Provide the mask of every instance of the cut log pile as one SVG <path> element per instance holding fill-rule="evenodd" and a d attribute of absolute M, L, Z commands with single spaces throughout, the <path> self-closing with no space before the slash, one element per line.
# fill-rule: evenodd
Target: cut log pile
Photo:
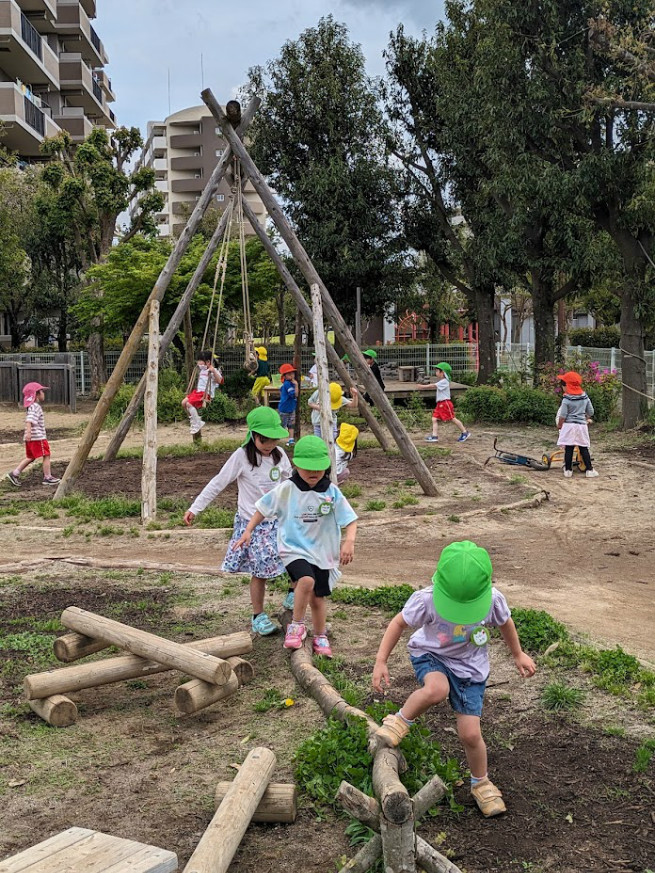
<path fill-rule="evenodd" d="M 62 613 L 61 623 L 72 632 L 55 640 L 54 653 L 59 660 L 69 663 L 114 645 L 127 653 L 98 661 L 68 666 L 46 672 L 28 675 L 24 681 L 25 694 L 31 709 L 52 726 L 63 727 L 74 724 L 78 715 L 75 703 L 65 695 L 84 689 L 151 675 L 175 669 L 193 678 L 176 689 L 174 699 L 178 712 L 192 714 L 234 694 L 240 686 L 252 680 L 254 674 L 253 665 L 239 657 L 252 651 L 252 640 L 248 632 L 240 632 L 181 644 L 75 607 L 69 607 Z"/>

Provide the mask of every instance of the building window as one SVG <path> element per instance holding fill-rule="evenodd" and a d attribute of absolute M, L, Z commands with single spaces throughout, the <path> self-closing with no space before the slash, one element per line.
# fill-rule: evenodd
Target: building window
<path fill-rule="evenodd" d="M 224 202 L 225 200 L 225 195 L 223 194 L 217 194 L 216 197 L 217 202 Z"/>
<path fill-rule="evenodd" d="M 220 127 L 216 127 L 215 130 L 215 134 L 218 136 L 222 136 L 222 131 Z"/>
<path fill-rule="evenodd" d="M 222 157 L 224 153 L 224 149 L 216 149 L 215 153 L 216 157 Z"/>

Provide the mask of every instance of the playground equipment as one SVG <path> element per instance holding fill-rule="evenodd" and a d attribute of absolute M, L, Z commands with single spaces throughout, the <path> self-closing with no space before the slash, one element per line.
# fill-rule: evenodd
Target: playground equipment
<path fill-rule="evenodd" d="M 90 663 L 74 665 L 25 677 L 24 688 L 31 709 L 52 726 L 63 727 L 73 724 L 77 718 L 77 707 L 66 695 L 80 690 L 147 676 L 175 669 L 195 678 L 175 689 L 175 703 L 180 713 L 191 714 L 235 693 L 240 686 L 252 680 L 254 673 L 252 665 L 237 656 L 253 651 L 250 634 L 243 632 L 180 644 L 74 607 L 70 607 L 62 613 L 61 624 L 76 631 L 55 641 L 55 655 L 66 662 L 115 645 L 130 653 Z"/>
<path fill-rule="evenodd" d="M 544 453 L 541 460 L 550 468 L 553 464 L 564 465 L 564 449 L 559 448 L 549 453 Z M 573 468 L 577 467 L 582 472 L 586 472 L 586 466 L 580 454 L 577 446 L 575 446 L 573 454 Z"/>
<path fill-rule="evenodd" d="M 524 466 L 534 470 L 544 471 L 549 469 L 550 464 L 527 456 L 506 451 L 497 447 L 498 438 L 495 437 L 493 447 L 495 455 L 489 456 L 485 462 L 485 467 L 490 460 L 497 459 L 502 463 L 514 466 Z"/>

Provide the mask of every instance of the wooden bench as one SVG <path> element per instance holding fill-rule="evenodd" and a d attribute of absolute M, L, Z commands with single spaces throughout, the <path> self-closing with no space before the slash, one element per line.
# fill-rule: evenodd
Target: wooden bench
<path fill-rule="evenodd" d="M 172 852 L 156 847 L 83 828 L 72 827 L 36 845 L 0 862 L 0 873 L 51 873 L 56 870 L 68 873 L 175 873 L 178 869 L 177 856 Z"/>

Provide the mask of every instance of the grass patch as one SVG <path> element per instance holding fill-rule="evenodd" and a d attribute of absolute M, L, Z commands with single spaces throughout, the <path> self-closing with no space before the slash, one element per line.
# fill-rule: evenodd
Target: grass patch
<path fill-rule="evenodd" d="M 639 773 L 643 773 L 647 771 L 651 763 L 653 756 L 655 753 L 655 739 L 647 739 L 641 746 L 637 748 L 635 755 L 635 761 L 633 765 L 634 772 Z"/>
<path fill-rule="evenodd" d="M 569 639 L 569 634 L 564 625 L 554 619 L 546 611 L 530 609 L 516 608 L 511 611 L 523 649 L 531 653 L 543 654 L 548 647 L 554 643 Z"/>
<path fill-rule="evenodd" d="M 283 709 L 293 705 L 294 701 L 289 697 L 284 697 L 276 688 L 270 688 L 265 693 L 262 698 L 253 705 L 254 710 L 259 713 L 264 713 L 274 709 Z"/>
<path fill-rule="evenodd" d="M 432 445 L 423 446 L 421 445 L 417 447 L 419 453 L 424 459 L 439 458 L 445 458 L 451 456 L 451 449 L 441 447 Z"/>
<path fill-rule="evenodd" d="M 571 686 L 566 685 L 560 682 L 554 681 L 545 686 L 542 693 L 542 703 L 547 710 L 552 712 L 567 711 L 573 711 L 579 708 L 583 702 L 584 696 L 582 691 Z"/>
<path fill-rule="evenodd" d="M 345 483 L 340 486 L 340 490 L 347 499 L 351 499 L 359 497 L 362 493 L 362 489 L 359 485 L 352 483 Z"/>
<path fill-rule="evenodd" d="M 189 457 L 199 454 L 232 452 L 241 446 L 242 440 L 235 438 L 222 438 L 212 441 L 202 441 L 198 443 L 178 444 L 158 446 L 157 457 L 172 457 L 176 458 Z M 143 449 L 139 447 L 134 447 L 120 450 L 116 457 L 120 459 L 141 459 L 143 455 Z"/>
<path fill-rule="evenodd" d="M 344 668 L 345 663 L 343 658 L 338 656 L 331 659 L 319 655 L 314 661 L 315 665 L 329 680 L 331 684 L 341 695 L 348 704 L 359 708 L 368 694 L 369 688 L 355 681 L 348 676 Z"/>
<path fill-rule="evenodd" d="M 364 507 L 364 511 L 383 511 L 386 507 L 386 502 L 382 500 L 372 499 L 367 502 Z"/>
<path fill-rule="evenodd" d="M 459 523 L 461 519 L 459 518 L 461 517 L 455 514 L 452 514 L 447 517 L 448 521 L 452 523 Z"/>
<path fill-rule="evenodd" d="M 520 474 L 514 474 L 509 477 L 508 484 L 513 485 L 511 486 L 527 484 L 529 481 L 528 477 Z"/>
<path fill-rule="evenodd" d="M 343 586 L 335 588 L 331 595 L 332 602 L 338 602 L 366 607 L 375 607 L 394 614 L 400 612 L 408 599 L 416 590 L 409 583 L 397 586 L 385 586 L 374 589 L 362 588 L 355 588 Z"/>
<path fill-rule="evenodd" d="M 393 508 L 400 509 L 410 505 L 417 505 L 419 502 L 418 498 L 412 495 L 402 494 L 398 498 L 393 504 Z"/>

